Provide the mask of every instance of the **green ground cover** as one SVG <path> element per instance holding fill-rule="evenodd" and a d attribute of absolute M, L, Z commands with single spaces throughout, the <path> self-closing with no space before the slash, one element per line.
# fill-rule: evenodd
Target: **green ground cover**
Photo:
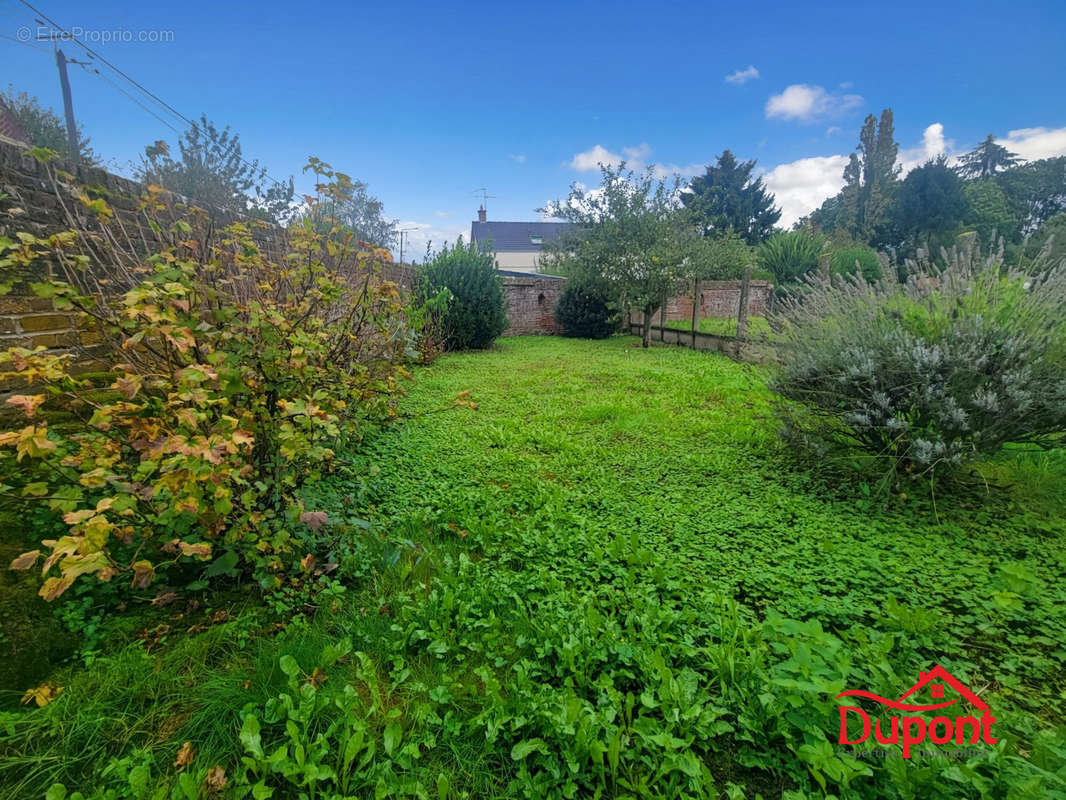
<path fill-rule="evenodd" d="M 727 318 L 701 318 L 698 322 L 697 331 L 704 333 L 725 336 L 735 336 L 737 329 L 737 320 L 734 316 Z M 764 317 L 753 316 L 748 319 L 748 337 L 755 337 L 768 336 L 771 331 L 768 323 Z M 691 320 L 676 320 L 667 322 L 666 328 L 691 331 Z"/>
<path fill-rule="evenodd" d="M 339 582 L 313 619 L 278 632 L 268 610 L 224 596 L 137 611 L 142 641 L 109 650 L 52 676 L 64 693 L 44 709 L 5 713 L 0 724 L 0 797 L 37 797 L 55 781 L 105 797 L 196 797 L 217 765 L 227 778 L 217 796 L 398 797 L 475 798 L 636 797 L 1065 797 L 1066 600 L 1062 455 L 1013 454 L 983 471 L 1009 488 L 952 497 L 869 498 L 861 485 L 830 487 L 792 465 L 778 439 L 764 370 L 677 347 L 641 350 L 630 336 L 594 342 L 546 338 L 503 339 L 491 352 L 451 355 L 417 372 L 401 421 L 369 442 L 351 477 L 320 485 L 308 502 L 330 513 Z M 835 755 L 838 692 L 859 687 L 894 699 L 937 662 L 979 693 L 995 712 L 999 742 L 966 759 L 857 759 Z M 173 763 L 187 740 L 196 754 L 179 775 Z M 451 406 L 467 390 L 478 409 Z"/>

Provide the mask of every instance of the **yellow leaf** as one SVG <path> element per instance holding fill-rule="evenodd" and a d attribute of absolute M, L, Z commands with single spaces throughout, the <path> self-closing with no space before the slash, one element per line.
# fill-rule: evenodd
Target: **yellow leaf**
<path fill-rule="evenodd" d="M 13 570 L 26 570 L 33 566 L 36 562 L 40 555 L 40 550 L 34 550 L 22 554 L 14 559 L 11 563 L 9 568 Z"/>
<path fill-rule="evenodd" d="M 200 543 L 192 544 L 185 542 L 178 542 L 183 555 L 188 556 L 195 556 L 203 560 L 210 558 L 211 552 L 211 545 L 206 543 Z"/>
<path fill-rule="evenodd" d="M 38 707 L 44 707 L 58 696 L 62 691 L 62 687 L 55 686 L 54 684 L 42 684 L 40 686 L 27 690 L 23 696 L 21 702 L 25 704 L 33 700 Z"/>
<path fill-rule="evenodd" d="M 39 594 L 45 601 L 50 602 L 58 597 L 72 585 L 73 581 L 73 576 L 64 575 L 61 577 L 51 577 L 46 579 L 39 592 Z"/>
<path fill-rule="evenodd" d="M 132 565 L 134 576 L 131 583 L 131 588 L 147 588 L 153 581 L 155 572 L 154 567 L 149 561 L 141 560 Z"/>

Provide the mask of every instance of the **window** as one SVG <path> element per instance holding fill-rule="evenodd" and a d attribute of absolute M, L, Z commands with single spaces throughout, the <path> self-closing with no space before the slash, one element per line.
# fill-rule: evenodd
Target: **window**
<path fill-rule="evenodd" d="M 543 245 L 543 237 L 539 235 L 531 235 L 530 240 L 531 244 L 536 245 Z"/>

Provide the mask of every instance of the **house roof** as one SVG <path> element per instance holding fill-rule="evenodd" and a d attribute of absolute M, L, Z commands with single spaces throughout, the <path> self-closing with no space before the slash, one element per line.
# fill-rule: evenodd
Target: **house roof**
<path fill-rule="evenodd" d="M 558 242 L 570 225 L 566 222 L 512 222 L 496 221 L 478 222 L 471 222 L 471 241 L 477 242 L 480 249 L 484 251 L 490 247 L 496 252 L 540 252 L 545 244 Z"/>
<path fill-rule="evenodd" d="M 515 270 L 497 269 L 497 273 L 503 277 L 534 278 L 538 279 L 559 280 L 565 280 L 564 276 L 553 275 L 541 273 Z"/>

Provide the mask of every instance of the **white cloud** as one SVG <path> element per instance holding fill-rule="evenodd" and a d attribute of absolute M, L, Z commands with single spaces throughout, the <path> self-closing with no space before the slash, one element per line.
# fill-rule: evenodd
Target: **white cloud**
<path fill-rule="evenodd" d="M 998 143 L 1025 160 L 1036 160 L 1066 155 L 1066 127 L 1054 129 L 1043 127 L 1010 130 L 1006 138 L 996 139 Z"/>
<path fill-rule="evenodd" d="M 609 151 L 597 143 L 589 150 L 575 154 L 568 165 L 573 169 L 580 172 L 598 170 L 601 164 L 610 167 L 615 167 L 623 161 L 623 157 Z"/>
<path fill-rule="evenodd" d="M 445 218 L 451 216 L 452 212 L 448 211 L 439 210 L 434 212 L 436 217 Z"/>
<path fill-rule="evenodd" d="M 823 157 L 810 157 L 777 166 L 762 176 L 767 188 L 774 193 L 778 205 L 783 212 L 778 225 L 787 228 L 803 216 L 817 208 L 827 198 L 837 193 L 843 186 L 843 171 L 848 162 L 848 157 L 841 154 Z"/>
<path fill-rule="evenodd" d="M 843 132 L 843 128 L 836 126 L 830 126 L 825 133 L 826 137 L 832 136 Z"/>
<path fill-rule="evenodd" d="M 863 97 L 855 94 L 834 94 L 817 85 L 793 84 L 777 95 L 772 95 L 766 103 L 765 112 L 767 118 L 779 118 L 804 122 L 811 122 L 830 117 L 838 116 L 859 107 L 863 102 Z"/>
<path fill-rule="evenodd" d="M 586 151 L 575 154 L 571 160 L 563 164 L 578 172 L 586 172 L 598 170 L 600 166 L 617 167 L 624 161 L 628 169 L 638 172 L 650 168 L 655 179 L 664 180 L 678 174 L 684 177 L 690 177 L 702 173 L 704 168 L 703 164 L 691 164 L 683 166 L 671 163 L 659 163 L 648 160 L 654 151 L 646 142 L 636 146 L 622 147 L 621 154 L 613 152 L 598 144 Z"/>
<path fill-rule="evenodd" d="M 742 85 L 752 80 L 758 79 L 760 75 L 759 71 L 751 64 L 749 67 L 743 70 L 738 70 L 726 76 L 723 80 L 727 83 L 737 85 Z"/>
<path fill-rule="evenodd" d="M 526 160 L 526 156 L 523 154 L 512 154 L 508 156 L 512 160 L 520 164 L 524 163 Z"/>
<path fill-rule="evenodd" d="M 430 223 L 413 220 L 402 220 L 397 223 L 397 228 L 408 230 L 404 235 L 404 250 L 403 255 L 404 261 L 410 263 L 412 259 L 421 263 L 425 257 L 427 244 L 431 244 L 433 252 L 437 251 L 444 242 L 454 243 L 461 234 L 467 240 L 470 234 L 470 225 L 442 225 L 438 223 Z M 392 251 L 394 259 L 399 260 L 400 256 L 398 242 Z M 435 212 L 438 217 L 443 212 Z M 445 212 L 448 216 L 451 212 Z"/>
<path fill-rule="evenodd" d="M 944 135 L 944 127 L 942 123 L 936 122 L 926 127 L 920 144 L 912 148 L 903 149 L 898 152 L 898 161 L 902 167 L 902 174 L 904 175 L 911 170 L 941 155 L 949 156 L 949 162 L 954 160 L 954 140 L 947 140 Z"/>

